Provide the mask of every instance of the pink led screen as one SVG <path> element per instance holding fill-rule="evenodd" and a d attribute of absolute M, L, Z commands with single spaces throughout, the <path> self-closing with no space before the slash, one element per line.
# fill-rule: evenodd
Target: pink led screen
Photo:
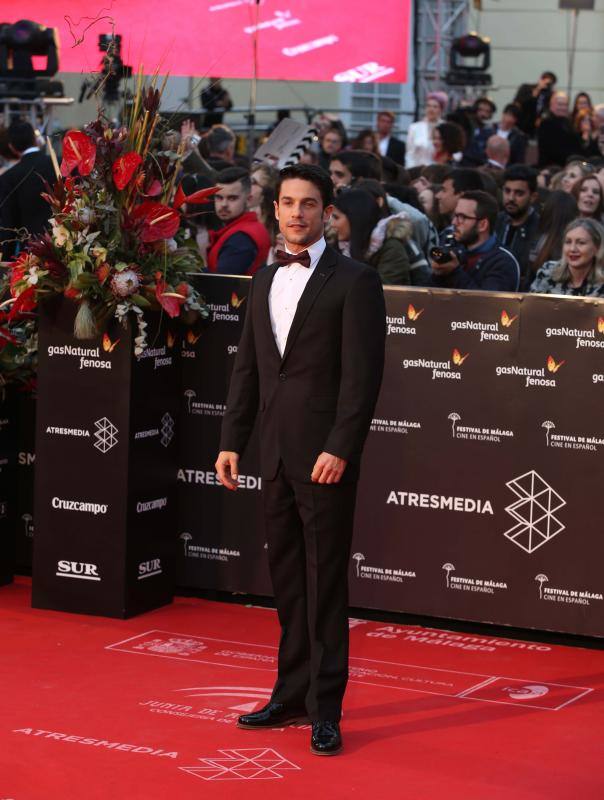
<path fill-rule="evenodd" d="M 123 35 L 123 60 L 136 68 L 141 62 L 148 73 L 160 64 L 160 72 L 175 75 L 211 76 L 218 75 L 229 78 L 248 78 L 252 75 L 254 34 L 257 30 L 258 58 L 258 77 L 266 79 L 369 82 L 406 82 L 407 74 L 411 0 L 376 0 L 373 5 L 365 0 L 260 0 L 258 7 L 253 0 L 116 0 L 52 0 L 27 0 L 26 4 L 12 0 L 0 0 L 0 22 L 13 22 L 24 17 L 51 27 L 59 27 L 61 44 L 60 71 L 87 72 L 97 70 L 100 59 L 97 44 L 98 34 L 111 32 L 111 19 L 115 20 L 115 32 Z M 73 35 L 85 38 L 76 48 L 66 17 L 70 18 Z M 102 19 L 85 29 L 99 15 Z"/>

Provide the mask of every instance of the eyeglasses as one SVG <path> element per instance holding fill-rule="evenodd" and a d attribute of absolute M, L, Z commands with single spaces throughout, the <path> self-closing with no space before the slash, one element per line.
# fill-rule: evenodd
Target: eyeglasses
<path fill-rule="evenodd" d="M 455 212 L 452 216 L 452 221 L 458 220 L 463 223 L 469 220 L 476 220 L 483 219 L 475 216 L 471 216 L 461 213 Z"/>

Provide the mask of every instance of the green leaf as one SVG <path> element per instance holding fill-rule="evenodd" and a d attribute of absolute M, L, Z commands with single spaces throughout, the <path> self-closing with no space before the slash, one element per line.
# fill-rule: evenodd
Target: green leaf
<path fill-rule="evenodd" d="M 134 294 L 130 296 L 131 301 L 136 305 L 142 308 L 152 308 L 151 303 L 145 298 L 139 294 Z"/>

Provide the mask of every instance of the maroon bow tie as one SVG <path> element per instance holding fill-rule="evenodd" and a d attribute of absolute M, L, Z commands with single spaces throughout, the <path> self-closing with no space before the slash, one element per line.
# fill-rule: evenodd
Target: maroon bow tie
<path fill-rule="evenodd" d="M 291 264 L 299 264 L 309 269 L 311 262 L 311 258 L 308 250 L 304 250 L 297 254 L 291 254 L 279 249 L 275 251 L 275 263 L 281 266 L 287 266 Z"/>

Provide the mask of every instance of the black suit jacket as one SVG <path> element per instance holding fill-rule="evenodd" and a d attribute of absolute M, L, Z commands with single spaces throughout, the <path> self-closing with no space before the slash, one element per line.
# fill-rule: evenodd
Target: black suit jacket
<path fill-rule="evenodd" d="M 394 161 L 398 164 L 404 166 L 405 164 L 406 145 L 403 141 L 394 137 L 390 137 L 389 144 L 387 149 L 386 156 Z"/>
<path fill-rule="evenodd" d="M 266 266 L 254 276 L 249 295 L 245 323 L 234 366 L 222 429 L 220 449 L 243 453 L 259 410 L 260 414 L 261 475 L 264 480 L 274 480 L 281 460 L 289 479 L 310 483 L 312 469 L 319 454 L 324 451 L 349 461 L 342 481 L 357 480 L 361 453 L 371 422 L 383 374 L 385 335 L 385 308 L 381 282 L 375 270 L 344 257 L 327 247 L 307 284 L 298 304 L 283 356 L 279 354 L 272 329 L 269 311 L 269 291 L 278 265 Z"/>
<path fill-rule="evenodd" d="M 8 241 L 15 238 L 15 229 L 24 228 L 32 235 L 39 235 L 46 229 L 51 213 L 50 205 L 39 195 L 46 189 L 45 182 L 52 186 L 56 178 L 50 157 L 41 152 L 33 152 L 22 157 L 19 162 L 0 176 L 0 248 L 5 259 L 14 254 L 16 242 Z"/>

